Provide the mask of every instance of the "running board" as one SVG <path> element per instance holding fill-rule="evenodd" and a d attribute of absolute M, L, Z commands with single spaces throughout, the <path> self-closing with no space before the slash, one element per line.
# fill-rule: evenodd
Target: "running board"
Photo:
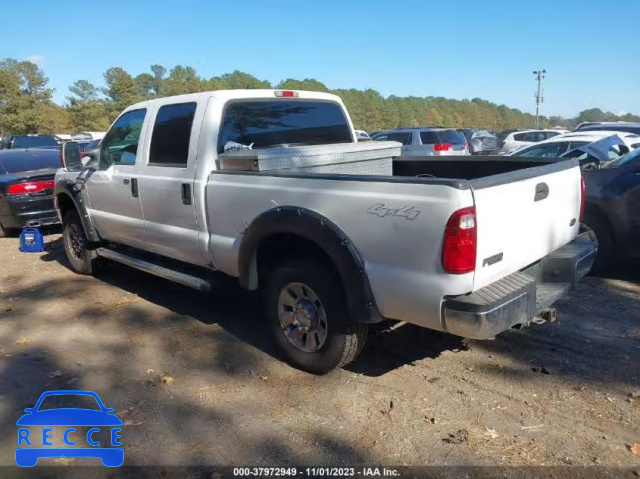
<path fill-rule="evenodd" d="M 214 282 L 205 279 L 168 268 L 112 250 L 105 248 L 97 248 L 95 251 L 98 256 L 117 262 L 154 275 L 183 285 L 198 290 L 207 292 L 213 290 Z"/>

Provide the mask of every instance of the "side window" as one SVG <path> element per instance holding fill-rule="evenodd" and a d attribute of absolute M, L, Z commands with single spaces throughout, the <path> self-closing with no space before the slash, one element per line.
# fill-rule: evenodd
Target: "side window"
<path fill-rule="evenodd" d="M 136 161 L 139 140 L 146 112 L 146 108 L 127 112 L 118 119 L 107 133 L 101 143 L 100 154 L 100 169 L 106 169 L 115 164 L 134 165 Z"/>
<path fill-rule="evenodd" d="M 186 167 L 188 160 L 189 147 L 192 127 L 197 106 L 196 102 L 161 106 L 158 112 L 153 130 L 149 158 L 149 164 L 160 166 Z"/>
<path fill-rule="evenodd" d="M 514 134 L 513 137 L 514 141 L 530 141 L 525 139 L 527 134 L 523 133 L 519 133 L 521 134 Z"/>
<path fill-rule="evenodd" d="M 546 132 L 546 139 L 548 139 L 556 136 L 560 134 L 559 132 L 551 131 L 550 132 Z"/>

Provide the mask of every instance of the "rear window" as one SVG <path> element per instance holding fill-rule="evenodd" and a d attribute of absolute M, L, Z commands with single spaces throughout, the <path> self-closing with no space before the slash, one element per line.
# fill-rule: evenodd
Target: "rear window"
<path fill-rule="evenodd" d="M 434 144 L 439 143 L 438 137 L 437 137 L 435 132 L 433 131 L 422 131 L 424 132 L 420 132 L 420 136 L 421 142 L 423 145 L 430 144 Z"/>
<path fill-rule="evenodd" d="M 444 130 L 436 132 L 440 143 L 446 143 L 462 145 L 466 142 L 466 140 L 463 134 L 459 132 L 451 130 Z"/>
<path fill-rule="evenodd" d="M 0 173 L 12 174 L 24 172 L 50 169 L 54 170 L 61 167 L 59 150 L 45 150 L 31 151 L 2 150 L 0 153 Z"/>
<path fill-rule="evenodd" d="M 58 142 L 51 136 L 20 136 L 15 138 L 12 147 L 15 148 L 46 147 L 53 146 L 59 146 Z"/>
<path fill-rule="evenodd" d="M 149 157 L 149 164 L 183 167 L 187 165 L 191 132 L 197 104 L 193 103 L 185 103 L 161 106 L 156 117 L 152 138 Z"/>
<path fill-rule="evenodd" d="M 218 142 L 218 152 L 223 153 L 225 144 L 230 141 L 246 145 L 253 144 L 253 148 L 265 148 L 283 144 L 316 145 L 353 142 L 351 130 L 342 109 L 337 103 L 316 101 L 290 100 L 257 101 L 232 102 L 225 110 Z"/>
<path fill-rule="evenodd" d="M 426 131 L 420 132 L 420 136 L 422 144 L 425 145 L 445 143 L 457 145 L 463 145 L 466 141 L 466 140 L 463 134 L 457 131 L 451 130 L 440 130 L 438 131 Z"/>

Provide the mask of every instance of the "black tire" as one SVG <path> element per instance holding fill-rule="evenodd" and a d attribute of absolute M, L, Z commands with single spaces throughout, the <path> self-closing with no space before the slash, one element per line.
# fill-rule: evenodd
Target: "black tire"
<path fill-rule="evenodd" d="M 62 236 L 63 234 L 63 244 L 67 259 L 73 271 L 80 274 L 87 275 L 93 275 L 96 271 L 96 261 L 97 255 L 93 250 L 89 249 L 90 243 L 87 238 L 79 216 L 76 211 L 70 211 L 64 214 Z"/>
<path fill-rule="evenodd" d="M 367 329 L 366 325 L 354 322 L 349 316 L 340 279 L 336 274 L 320 262 L 309 259 L 292 258 L 286 260 L 279 266 L 265 274 L 266 284 L 263 291 L 264 303 L 264 311 L 276 343 L 288 362 L 295 367 L 314 374 L 325 374 L 350 362 L 360 353 L 366 339 Z M 294 283 L 298 283 L 307 286 L 320 302 L 319 310 L 324 310 L 326 338 L 317 351 L 309 352 L 299 349 L 287 336 L 280 322 L 279 311 L 280 296 L 286 286 Z"/>
<path fill-rule="evenodd" d="M 19 229 L 13 228 L 4 228 L 0 223 L 0 238 L 2 238 L 15 237 L 19 231 Z"/>
<path fill-rule="evenodd" d="M 596 242 L 598 247 L 598 251 L 591 272 L 594 273 L 602 273 L 614 266 L 615 260 L 613 237 L 609 227 L 605 221 L 597 217 L 586 217 L 582 225 L 582 229 L 591 235 Z"/>

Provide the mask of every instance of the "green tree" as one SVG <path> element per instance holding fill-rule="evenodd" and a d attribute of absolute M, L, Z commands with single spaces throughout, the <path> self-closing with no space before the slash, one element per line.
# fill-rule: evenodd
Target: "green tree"
<path fill-rule="evenodd" d="M 163 89 L 164 77 L 167 71 L 165 67 L 158 64 L 153 64 L 150 68 L 153 74 L 153 81 L 152 85 L 154 96 L 164 96 Z"/>
<path fill-rule="evenodd" d="M 279 82 L 276 86 L 277 89 L 288 90 L 317 91 L 320 92 L 329 92 L 328 87 L 324 84 L 314 79 L 305 78 L 307 79 L 301 80 L 289 79 Z"/>
<path fill-rule="evenodd" d="M 250 74 L 235 70 L 234 72 L 222 75 L 221 78 L 229 89 L 268 89 L 272 87 L 269 81 L 259 79 Z"/>
<path fill-rule="evenodd" d="M 104 74 L 106 86 L 102 91 L 108 100 L 109 114 L 110 118 L 115 118 L 122 110 L 131 105 L 144 100 L 144 97 L 139 86 L 131 75 L 120 67 L 111 67 Z"/>
<path fill-rule="evenodd" d="M 73 131 L 103 131 L 107 129 L 111 121 L 109 105 L 107 105 L 106 100 L 100 98 L 100 89 L 86 80 L 77 80 L 69 89 L 72 95 L 67 97 L 68 104 L 67 108 Z"/>
<path fill-rule="evenodd" d="M 14 59 L 0 60 L 0 129 L 5 134 L 36 133 L 48 124 L 47 111 L 52 110 L 47 108 L 51 105 L 52 90 L 47 87 L 48 81 L 44 73 L 36 64 L 26 61 L 21 62 Z"/>

